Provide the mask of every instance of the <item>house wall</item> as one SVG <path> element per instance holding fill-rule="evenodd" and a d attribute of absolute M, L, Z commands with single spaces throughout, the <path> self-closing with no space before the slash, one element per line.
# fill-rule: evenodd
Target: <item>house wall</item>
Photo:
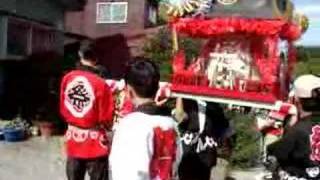
<path fill-rule="evenodd" d="M 23 21 L 27 24 L 39 23 L 51 28 L 56 32 L 56 34 L 53 50 L 61 54 L 63 53 L 63 41 L 64 19 L 64 12 L 65 10 L 61 3 L 57 1 L 47 0 L 1 0 L 0 3 L 0 49 L 0 60 L 13 59 L 10 57 L 8 57 L 7 40 L 7 33 L 8 23 L 11 17 L 16 18 Z M 26 34 L 27 37 L 31 35 Z M 26 54 L 30 56 L 30 53 Z"/>
<path fill-rule="evenodd" d="M 109 70 L 113 78 L 118 78 L 122 77 L 126 63 L 134 56 L 138 56 L 142 54 L 142 49 L 147 31 L 153 28 L 146 28 L 155 24 L 149 23 L 148 13 L 147 9 L 149 5 L 147 0 L 89 0 L 83 11 L 75 12 L 67 12 L 65 18 L 65 28 L 67 32 L 89 37 L 94 41 L 96 45 L 100 63 Z M 108 24 L 110 23 L 102 24 L 96 23 L 97 15 L 97 2 L 128 2 L 127 23 L 119 24 L 121 23 L 113 24 Z"/>
<path fill-rule="evenodd" d="M 145 10 L 146 4 L 146 0 L 113 0 L 112 2 L 124 2 L 128 2 L 128 14 L 127 23 L 121 24 L 97 24 L 96 21 L 97 2 L 111 2 L 110 0 L 89 0 L 83 11 L 79 12 L 67 12 L 65 19 L 65 25 L 66 31 L 87 36 L 94 39 L 108 36 L 118 34 L 124 34 L 128 35 L 133 34 L 140 31 L 144 29 L 145 25 L 145 20 L 146 20 L 145 16 L 146 12 Z"/>
<path fill-rule="evenodd" d="M 57 28 L 63 30 L 64 11 L 63 7 L 58 3 L 56 1 L 50 0 L 1 0 L 0 3 L 0 11 L 18 16 L 40 22 L 46 23 L 52 25 L 53 25 Z"/>
<path fill-rule="evenodd" d="M 0 119 L 10 119 L 14 118 L 19 110 L 22 110 L 22 115 L 28 119 L 33 119 L 37 112 L 38 108 L 44 107 L 52 112 L 57 112 L 58 103 L 58 84 L 54 88 L 50 88 L 53 81 L 58 83 L 63 70 L 62 63 L 63 59 L 61 56 L 63 52 L 64 34 L 64 14 L 65 10 L 71 10 L 66 7 L 70 2 L 70 7 L 74 5 L 70 1 L 76 2 L 76 0 L 64 0 L 66 4 L 61 4 L 62 0 L 0 0 L 0 108 Z M 22 60 L 13 58 L 7 54 L 7 38 L 8 22 L 12 19 L 16 18 L 26 24 L 32 24 L 32 28 L 41 28 L 46 25 L 44 29 L 48 27 L 58 34 L 53 43 L 54 47 L 48 51 L 41 49 L 35 53 L 33 52 L 22 57 Z M 38 36 L 37 43 L 31 40 L 28 42 L 34 44 L 46 45 L 42 34 L 37 31 Z M 35 38 L 35 32 L 30 36 Z M 26 34 L 19 33 L 21 36 Z M 51 89 L 55 90 L 53 94 Z"/>

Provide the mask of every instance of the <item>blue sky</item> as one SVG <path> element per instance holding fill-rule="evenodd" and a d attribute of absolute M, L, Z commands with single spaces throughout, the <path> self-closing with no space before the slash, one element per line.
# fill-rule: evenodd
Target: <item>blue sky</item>
<path fill-rule="evenodd" d="M 300 42 L 301 44 L 309 46 L 308 45 L 312 46 L 316 45 L 320 46 L 320 0 L 292 0 L 295 5 L 296 10 L 303 13 L 308 16 L 310 23 L 309 28 L 305 34 L 303 36 Z"/>

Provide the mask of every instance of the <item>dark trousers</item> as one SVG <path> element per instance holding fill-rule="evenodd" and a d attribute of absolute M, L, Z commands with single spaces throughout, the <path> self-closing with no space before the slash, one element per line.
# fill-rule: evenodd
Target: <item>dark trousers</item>
<path fill-rule="evenodd" d="M 67 160 L 66 171 L 68 180 L 84 180 L 87 171 L 90 177 L 90 180 L 108 180 L 108 157 L 103 157 L 92 159 L 85 159 L 73 158 L 69 157 Z"/>
<path fill-rule="evenodd" d="M 196 154 L 185 154 L 182 158 L 179 168 L 179 176 L 180 180 L 210 180 L 210 178 L 211 168 L 205 165 L 199 158 Z"/>

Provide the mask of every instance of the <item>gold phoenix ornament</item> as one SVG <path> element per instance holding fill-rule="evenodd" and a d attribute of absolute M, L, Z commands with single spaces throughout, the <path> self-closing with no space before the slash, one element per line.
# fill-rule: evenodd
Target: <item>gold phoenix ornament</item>
<path fill-rule="evenodd" d="M 168 14 L 168 15 L 176 17 L 181 17 L 185 15 L 186 14 L 191 13 L 197 11 L 197 9 L 203 6 L 208 7 L 209 7 L 208 3 L 212 1 L 209 0 L 172 0 L 167 3 L 169 8 L 167 12 Z"/>

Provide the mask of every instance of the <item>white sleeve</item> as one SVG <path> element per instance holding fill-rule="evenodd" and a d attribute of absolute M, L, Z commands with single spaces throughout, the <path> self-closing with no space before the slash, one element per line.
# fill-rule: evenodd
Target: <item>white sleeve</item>
<path fill-rule="evenodd" d="M 150 166 L 150 162 L 152 158 L 153 150 L 153 133 L 152 128 L 149 128 L 144 125 L 138 123 L 134 123 L 136 119 L 123 119 L 120 123 L 114 137 L 113 142 L 112 148 L 110 156 L 110 163 L 112 180 L 128 180 L 126 179 L 135 180 L 150 180 L 150 171 L 149 173 Z"/>
<path fill-rule="evenodd" d="M 173 180 L 178 179 L 179 179 L 178 174 L 178 170 L 180 163 L 182 159 L 183 151 L 182 144 L 180 138 L 180 136 L 177 136 L 176 144 L 177 144 L 176 154 L 176 158 L 173 165 Z"/>

